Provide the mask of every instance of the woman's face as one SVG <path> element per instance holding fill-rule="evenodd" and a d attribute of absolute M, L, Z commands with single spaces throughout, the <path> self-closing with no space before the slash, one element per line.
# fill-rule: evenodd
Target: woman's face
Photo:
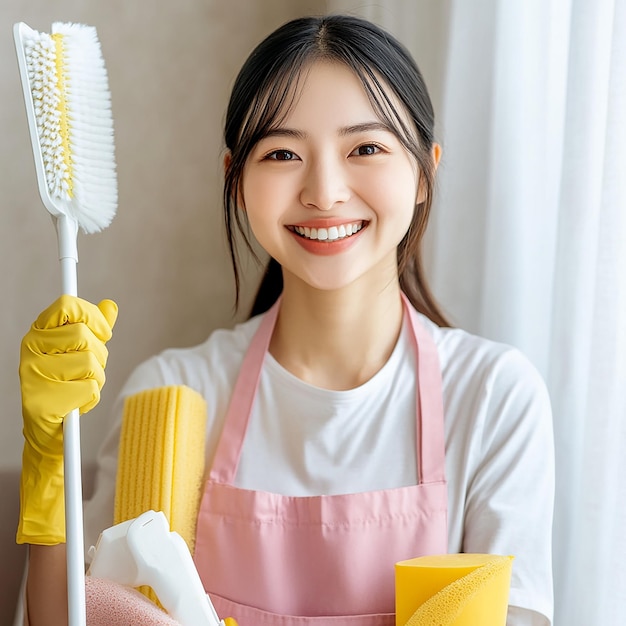
<path fill-rule="evenodd" d="M 317 62 L 305 72 L 293 106 L 284 120 L 256 145 L 248 158 L 243 172 L 242 199 L 254 235 L 265 250 L 283 266 L 286 290 L 290 280 L 302 281 L 314 288 L 326 290 L 342 289 L 355 281 L 370 281 L 374 288 L 397 278 L 396 248 L 409 228 L 416 203 L 422 200 L 417 195 L 419 173 L 415 158 L 407 152 L 393 132 L 384 126 L 374 111 L 359 79 L 346 67 L 340 63 Z"/>

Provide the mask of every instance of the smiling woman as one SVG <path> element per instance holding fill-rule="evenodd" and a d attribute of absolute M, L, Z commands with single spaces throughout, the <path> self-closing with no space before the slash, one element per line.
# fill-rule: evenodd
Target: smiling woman
<path fill-rule="evenodd" d="M 414 158 L 420 178 L 420 203 L 409 228 L 398 248 L 398 264 L 401 286 L 415 308 L 440 325 L 448 324 L 431 294 L 424 275 L 421 256 L 421 243 L 431 207 L 435 171 L 440 155 L 440 148 L 434 141 L 434 111 L 419 69 L 401 44 L 373 24 L 362 20 L 361 28 L 349 33 L 348 17 L 329 18 L 319 27 L 304 20 L 292 22 L 272 33 L 243 66 L 230 99 L 225 130 L 225 140 L 228 151 L 224 197 L 226 225 L 238 294 L 239 278 L 234 233 L 237 228 L 252 252 L 240 211 L 236 211 L 236 200 L 249 154 L 259 141 L 277 134 L 284 138 L 303 139 L 303 129 L 287 128 L 284 119 L 298 102 L 305 79 L 316 61 L 334 66 L 337 72 L 347 72 L 349 84 L 361 83 L 361 90 L 354 92 L 361 101 L 369 100 L 366 117 L 339 129 L 339 120 L 334 120 L 335 128 L 340 134 L 353 135 L 362 131 L 380 131 L 395 138 Z M 282 161 L 295 155 L 278 144 Z M 280 281 L 274 262 L 270 261 L 269 274 Z M 318 95 L 322 103 L 333 94 L 323 89 Z M 343 111 L 346 104 L 335 98 L 336 111 Z M 270 290 L 275 296 L 280 288 L 270 285 Z M 376 144 L 361 149 L 378 149 Z M 256 313 L 264 307 L 255 306 Z M 298 32 L 290 27 L 297 24 Z"/>
<path fill-rule="evenodd" d="M 390 626 L 394 624 L 394 563 L 426 554 L 469 552 L 515 555 L 508 626 L 550 624 L 551 607 L 550 547 L 553 487 L 551 478 L 552 446 L 549 403 L 543 382 L 518 351 L 448 327 L 427 287 L 421 267 L 420 248 L 429 213 L 440 150 L 434 140 L 432 107 L 419 70 L 400 44 L 374 24 L 349 16 L 295 19 L 275 31 L 252 52 L 235 82 L 226 118 L 225 216 L 233 262 L 236 258 L 235 230 L 251 231 L 280 271 L 280 284 L 266 300 L 268 309 L 232 330 L 215 332 L 197 347 L 168 350 L 137 368 L 120 396 L 119 413 L 124 399 L 151 388 L 186 385 L 201 394 L 207 404 L 206 469 L 198 518 L 194 558 L 203 583 L 220 615 L 233 615 L 241 625 L 316 626 L 331 622 L 338 625 Z M 96 493 L 86 510 L 87 540 L 93 543 L 112 513 L 120 415 L 117 425 L 102 448 Z M 71 356 L 71 343 L 56 340 L 57 360 Z M 45 579 L 47 573 L 35 563 L 30 575 Z M 64 338 L 71 334 L 76 323 L 64 326 Z M 34 373 L 28 386 L 43 384 Z M 74 305 L 92 311 L 87 302 Z"/>

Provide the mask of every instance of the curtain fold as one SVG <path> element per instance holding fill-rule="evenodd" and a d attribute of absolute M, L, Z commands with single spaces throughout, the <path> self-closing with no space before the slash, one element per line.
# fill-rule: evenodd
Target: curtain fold
<path fill-rule="evenodd" d="M 421 0 L 417 2 L 382 0 L 375 4 L 338 1 L 328 3 L 330 10 L 354 10 L 392 30 L 414 53 L 419 63 L 443 60 L 440 95 L 437 82 L 438 134 L 443 147 L 436 204 L 428 234 L 428 264 L 433 290 L 455 323 L 471 331 L 521 348 L 535 364 L 548 384 L 553 404 L 557 470 L 557 493 L 554 530 L 555 626 L 619 626 L 626 610 L 626 574 L 620 565 L 626 554 L 626 305 L 626 0 Z M 437 31 L 446 37 L 422 41 L 424 26 L 437 9 Z"/>

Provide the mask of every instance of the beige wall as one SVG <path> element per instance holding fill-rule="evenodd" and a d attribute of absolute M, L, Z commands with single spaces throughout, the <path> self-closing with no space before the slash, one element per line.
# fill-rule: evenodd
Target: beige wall
<path fill-rule="evenodd" d="M 0 181 L 2 217 L 0 231 L 3 268 L 0 289 L 4 312 L 0 329 L 0 391 L 2 399 L 0 450 L 0 467 L 18 467 L 21 453 L 21 423 L 17 366 L 20 339 L 37 313 L 58 295 L 59 280 L 54 229 L 38 197 L 11 31 L 14 21 L 24 21 L 37 30 L 48 31 L 52 21 L 74 21 L 96 25 L 109 72 L 115 123 L 120 202 L 117 217 L 104 233 L 79 238 L 79 294 L 93 301 L 108 296 L 119 302 L 120 316 L 110 348 L 108 379 L 102 402 L 83 422 L 83 457 L 91 462 L 106 428 L 111 403 L 127 375 L 138 362 L 165 347 L 190 345 L 203 340 L 214 327 L 232 325 L 233 290 L 231 272 L 222 233 L 221 208 L 221 126 L 230 86 L 239 67 L 253 45 L 272 28 L 293 16 L 330 10 L 356 12 L 382 23 L 402 38 L 407 37 L 428 81 L 436 104 L 440 101 L 445 2 L 437 0 L 379 2 L 304 0 L 190 0 L 129 2 L 125 0 L 4 0 L 0 6 L 0 80 L 3 87 L 0 115 Z M 246 303 L 256 281 L 257 271 L 252 263 L 247 270 Z"/>

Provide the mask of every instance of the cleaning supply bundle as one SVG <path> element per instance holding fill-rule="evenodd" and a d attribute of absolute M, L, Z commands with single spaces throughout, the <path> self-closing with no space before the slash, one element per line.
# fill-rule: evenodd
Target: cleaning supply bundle
<path fill-rule="evenodd" d="M 114 523 L 118 524 L 136 518 L 146 511 L 153 509 L 164 513 L 169 522 L 171 530 L 180 534 L 193 555 L 195 544 L 196 525 L 204 473 L 205 451 L 206 402 L 199 393 L 186 386 L 178 385 L 144 390 L 125 399 L 118 452 L 114 514 Z M 153 602 L 159 603 L 158 597 L 149 585 L 142 585 L 138 589 Z"/>
<path fill-rule="evenodd" d="M 431 626 L 435 624 L 442 626 L 505 626 L 511 573 L 513 557 L 483 554 L 446 554 L 420 557 L 396 563 L 396 626 Z"/>
<path fill-rule="evenodd" d="M 169 386 L 146 390 L 125 398 L 118 454 L 114 519 L 116 524 L 101 534 L 96 547 L 91 549 L 92 559 L 87 578 L 89 593 L 106 589 L 109 604 L 120 604 L 126 609 L 119 611 L 125 625 L 132 618 L 137 624 L 149 619 L 162 624 L 169 623 L 163 612 L 134 594 L 128 587 L 138 587 L 146 597 L 160 604 L 171 618 L 183 626 L 215 626 L 235 623 L 229 619 L 220 621 L 205 591 L 192 559 L 195 537 L 195 526 L 203 482 L 205 455 L 206 402 L 199 393 L 186 386 Z M 117 623 L 105 612 L 103 624 Z M 100 623 L 98 615 L 94 615 L 94 623 Z M 117 588 L 113 583 L 127 587 Z"/>
<path fill-rule="evenodd" d="M 92 27 L 75 24 L 53 23 L 51 34 L 35 31 L 23 23 L 14 24 L 14 37 L 40 194 L 43 204 L 52 216 L 56 227 L 61 271 L 62 294 L 77 296 L 77 236 L 79 227 L 87 233 L 96 232 L 109 225 L 117 210 L 117 195 L 111 107 L 108 80 L 96 31 Z M 58 416 L 63 422 L 63 464 L 68 575 L 68 606 L 70 626 L 85 625 L 85 600 L 79 412 L 76 408 L 65 416 Z M 30 449 L 25 445 L 25 458 Z"/>

